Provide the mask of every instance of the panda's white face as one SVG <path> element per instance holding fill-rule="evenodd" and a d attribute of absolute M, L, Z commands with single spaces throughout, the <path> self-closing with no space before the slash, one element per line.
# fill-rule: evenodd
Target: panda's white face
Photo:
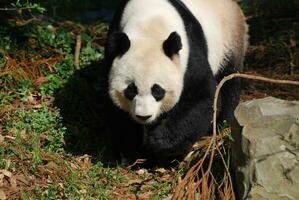
<path fill-rule="evenodd" d="M 183 82 L 183 73 L 181 72 L 179 55 L 173 55 L 171 58 L 167 56 L 163 50 L 163 41 L 154 41 L 149 39 L 130 40 L 130 47 L 126 53 L 121 56 L 116 57 L 113 62 L 109 77 L 109 93 L 113 101 L 118 107 L 127 112 L 138 122 L 144 124 L 152 123 L 163 113 L 168 111 L 173 108 L 180 98 Z"/>

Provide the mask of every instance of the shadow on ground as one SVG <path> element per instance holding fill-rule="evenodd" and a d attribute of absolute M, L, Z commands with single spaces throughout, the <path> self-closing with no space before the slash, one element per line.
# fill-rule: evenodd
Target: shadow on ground
<path fill-rule="evenodd" d="M 113 166 L 121 164 L 127 165 L 134 163 L 136 159 L 144 158 L 140 146 L 142 139 L 140 136 L 140 127 L 130 128 L 130 124 L 135 122 L 129 122 L 128 113 L 120 112 L 115 107 L 111 108 L 109 102 L 107 102 L 108 97 L 105 89 L 105 81 L 100 79 L 103 75 L 103 64 L 96 63 L 75 72 L 65 85 L 65 86 L 55 93 L 55 106 L 60 109 L 60 113 L 63 119 L 63 125 L 67 128 L 67 132 L 65 136 L 65 150 L 73 155 L 82 155 L 87 154 L 92 156 L 93 163 L 99 161 L 108 166 Z M 172 166 L 177 164 L 177 162 L 171 162 L 173 159 L 155 159 L 153 162 L 147 161 L 139 166 L 141 166 L 149 168 L 158 164 L 164 166 Z M 113 123 L 117 115 L 118 124 L 112 124 L 111 120 Z M 113 127 L 111 130 L 111 124 Z"/>
<path fill-rule="evenodd" d="M 94 160 L 99 160 L 102 162 L 110 163 L 116 159 L 112 152 L 108 136 L 105 130 L 105 117 L 103 113 L 104 96 L 105 92 L 103 87 L 103 80 L 99 79 L 101 71 L 101 63 L 96 63 L 75 72 L 63 88 L 56 92 L 55 97 L 55 106 L 59 108 L 63 121 L 64 125 L 67 129 L 67 133 L 65 137 L 66 151 L 74 155 L 81 155 L 86 154 L 91 155 Z"/>

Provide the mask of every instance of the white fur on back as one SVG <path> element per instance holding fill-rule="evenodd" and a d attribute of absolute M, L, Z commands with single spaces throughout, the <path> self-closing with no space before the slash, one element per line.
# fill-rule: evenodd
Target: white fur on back
<path fill-rule="evenodd" d="M 182 0 L 199 21 L 203 29 L 207 41 L 208 51 L 208 60 L 214 74 L 216 74 L 226 62 L 226 56 L 228 56 L 232 53 L 238 55 L 237 57 L 243 57 L 247 44 L 247 28 L 244 22 L 244 17 L 235 2 L 231 0 Z M 130 40 L 134 40 L 136 38 L 145 38 L 144 42 L 153 42 L 153 40 L 165 40 L 171 32 L 176 31 L 179 33 L 182 38 L 183 49 L 180 52 L 180 58 L 182 73 L 185 70 L 188 62 L 189 47 L 183 22 L 180 16 L 173 6 L 166 0 L 131 0 L 125 9 L 122 17 L 121 26 L 124 32 L 128 34 Z M 151 27 L 144 27 L 149 23 Z"/>
<path fill-rule="evenodd" d="M 234 1 L 230 0 L 182 0 L 191 11 L 201 24 L 205 36 L 207 41 L 208 51 L 208 60 L 212 69 L 213 73 L 215 74 L 225 65 L 227 60 L 227 56 L 234 54 L 235 59 L 241 59 L 240 56 L 243 57 L 245 53 L 247 46 L 247 26 L 245 23 L 245 19 L 241 11 L 238 6 Z"/>

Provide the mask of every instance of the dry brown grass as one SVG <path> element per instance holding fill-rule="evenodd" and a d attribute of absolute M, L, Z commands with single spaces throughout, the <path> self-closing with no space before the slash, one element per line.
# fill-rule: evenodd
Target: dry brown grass
<path fill-rule="evenodd" d="M 43 58 L 38 55 L 34 55 L 28 54 L 29 53 L 23 51 L 19 51 L 17 55 L 17 58 L 13 58 L 10 54 L 5 54 L 5 58 L 6 62 L 4 67 L 2 68 L 0 72 L 0 76 L 6 77 L 4 76 L 12 75 L 14 79 L 18 82 L 22 80 L 28 79 L 32 80 L 35 84 L 40 84 L 45 81 L 44 75 L 43 74 L 41 70 L 41 66 L 43 66 L 47 68 L 50 72 L 56 72 L 55 65 L 63 59 L 63 56 L 59 55 L 48 58 Z"/>
<path fill-rule="evenodd" d="M 172 199 L 216 199 L 216 193 L 220 199 L 234 199 L 234 194 L 232 186 L 232 182 L 230 176 L 228 167 L 223 155 L 227 152 L 227 147 L 224 146 L 225 144 L 224 140 L 231 134 L 231 130 L 228 128 L 222 131 L 216 136 L 215 143 L 216 152 L 211 158 L 212 152 L 213 137 L 207 137 L 203 139 L 197 143 L 193 146 L 193 150 L 188 154 L 180 166 L 186 168 L 191 167 L 183 179 L 175 189 Z M 214 164 L 222 165 L 225 170 L 223 174 L 222 180 L 216 180 L 215 174 L 213 174 L 215 170 L 212 170 Z M 192 166 L 191 166 L 195 159 L 197 162 Z M 199 154 L 199 152 L 206 152 L 203 154 Z"/>

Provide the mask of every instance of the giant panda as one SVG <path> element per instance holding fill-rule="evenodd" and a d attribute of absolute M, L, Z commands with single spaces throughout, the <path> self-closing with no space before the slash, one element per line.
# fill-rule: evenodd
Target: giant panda
<path fill-rule="evenodd" d="M 133 156 L 160 159 L 173 158 L 184 155 L 192 146 L 198 140 L 209 133 L 211 125 L 213 109 L 213 99 L 217 84 L 223 77 L 235 72 L 241 71 L 248 40 L 248 29 L 243 13 L 237 4 L 232 0 L 129 0 L 124 2 L 116 14 L 110 26 L 105 53 L 105 68 L 104 72 L 107 96 L 106 116 L 110 125 L 108 129 L 117 150 L 128 156 Z M 233 112 L 239 101 L 240 89 L 239 80 L 234 80 L 225 85 L 220 96 L 218 117 L 220 121 L 233 117 Z"/>

